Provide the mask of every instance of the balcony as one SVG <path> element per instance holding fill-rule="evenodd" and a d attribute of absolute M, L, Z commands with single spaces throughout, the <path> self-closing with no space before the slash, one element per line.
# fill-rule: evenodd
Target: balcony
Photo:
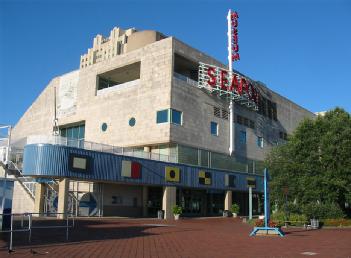
<path fill-rule="evenodd" d="M 168 162 L 176 163 L 177 161 L 176 156 L 171 156 L 154 153 L 141 151 L 140 149 L 136 149 L 128 147 L 121 147 L 93 142 L 75 139 L 72 139 L 60 136 L 35 135 L 27 137 L 27 144 L 47 144 L 64 146 L 78 148 L 88 150 L 103 152 L 134 157 L 154 160 Z"/>
<path fill-rule="evenodd" d="M 197 87 L 198 83 L 198 82 L 190 78 L 178 73 L 174 72 L 174 78 L 175 78 L 179 80 L 183 81 L 192 86 Z"/>
<path fill-rule="evenodd" d="M 110 87 L 104 88 L 102 89 L 97 91 L 97 96 L 103 95 L 106 94 L 120 90 L 125 89 L 132 88 L 138 86 L 140 82 L 140 79 L 136 79 L 136 80 L 131 81 L 119 84 L 108 86 Z"/>

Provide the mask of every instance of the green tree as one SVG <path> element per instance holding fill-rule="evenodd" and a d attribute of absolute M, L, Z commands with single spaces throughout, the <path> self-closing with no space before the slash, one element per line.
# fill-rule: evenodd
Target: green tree
<path fill-rule="evenodd" d="M 278 204 L 283 205 L 285 200 L 283 191 L 284 187 L 288 187 L 289 191 L 288 196 L 290 201 L 294 201 L 301 205 L 318 202 L 323 203 L 335 203 L 345 210 L 345 202 L 351 203 L 351 119 L 350 114 L 340 108 L 336 108 L 326 113 L 325 116 L 318 116 L 315 120 L 307 119 L 300 123 L 293 134 L 289 138 L 286 144 L 275 147 L 268 156 L 266 160 L 266 166 L 269 168 L 271 177 L 270 187 L 272 200 L 278 201 Z"/>

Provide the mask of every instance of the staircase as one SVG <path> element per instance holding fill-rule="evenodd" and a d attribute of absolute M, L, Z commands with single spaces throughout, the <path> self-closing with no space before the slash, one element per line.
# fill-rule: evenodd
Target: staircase
<path fill-rule="evenodd" d="M 6 177 L 14 180 L 13 204 L 13 208 L 12 212 L 15 213 L 34 212 L 35 194 L 37 182 L 37 178 L 35 178 L 23 175 L 22 171 L 23 157 L 23 148 L 18 148 L 11 145 L 11 126 L 0 124 L 0 177 Z M 48 209 L 49 206 L 55 206 L 51 203 L 49 203 L 49 197 L 52 196 L 56 197 L 57 195 L 58 183 L 53 179 L 45 179 L 44 184 L 46 189 L 44 209 L 45 212 L 51 212 Z M 71 206 L 70 212 L 75 213 L 78 202 L 78 198 L 73 194 L 69 193 L 69 202 Z"/>
<path fill-rule="evenodd" d="M 34 178 L 24 176 L 22 172 L 22 168 L 19 167 L 19 165 L 12 161 L 9 161 L 8 163 L 7 170 L 6 168 L 7 175 L 12 176 L 19 182 L 26 191 L 33 201 L 35 200 L 35 188 L 36 182 L 32 179 Z"/>
<path fill-rule="evenodd" d="M 23 175 L 22 171 L 23 151 L 22 149 L 18 149 L 12 148 L 9 154 L 9 159 L 6 163 L 4 160 L 0 160 L 0 164 L 4 171 L 4 173 L 8 178 L 15 179 L 15 186 L 13 200 L 14 212 L 18 213 L 29 212 L 34 212 L 35 192 L 36 186 L 38 183 L 38 179 L 31 177 Z M 44 184 L 47 190 L 44 196 L 45 201 L 44 208 L 44 213 L 58 212 L 49 208 L 50 203 L 51 198 L 58 196 L 58 190 L 59 186 L 58 182 L 54 179 L 46 179 L 44 180 L 40 180 L 40 183 Z M 73 193 L 69 192 L 68 201 L 70 203 L 69 212 L 76 214 L 76 208 L 79 201 L 77 197 Z"/>

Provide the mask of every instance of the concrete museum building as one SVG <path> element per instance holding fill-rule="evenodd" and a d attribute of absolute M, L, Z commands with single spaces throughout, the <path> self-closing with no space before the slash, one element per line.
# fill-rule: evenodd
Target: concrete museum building
<path fill-rule="evenodd" d="M 234 202 L 240 205 L 240 215 L 248 215 L 250 203 L 254 214 L 261 214 L 263 210 L 262 203 L 263 181 L 262 175 L 264 158 L 274 145 L 284 143 L 301 120 L 314 114 L 274 92 L 261 83 L 248 78 L 256 88 L 260 96 L 256 110 L 238 102 L 234 103 L 234 155 L 228 155 L 229 137 L 229 121 L 228 100 L 198 87 L 199 73 L 199 63 L 225 68 L 223 64 L 173 37 L 168 37 L 156 31 L 138 31 L 131 29 L 114 28 L 108 37 L 97 35 L 87 53 L 81 56 L 79 69 L 52 79 L 40 95 L 32 104 L 11 131 L 10 163 L 5 168 L 7 173 L 18 178 L 17 191 L 15 187 L 13 212 L 60 212 L 69 211 L 79 216 L 109 216 L 154 217 L 160 209 L 165 211 L 165 218 L 172 218 L 172 207 L 177 204 L 183 207 L 183 216 L 218 216 Z M 249 202 L 249 186 L 253 191 Z"/>

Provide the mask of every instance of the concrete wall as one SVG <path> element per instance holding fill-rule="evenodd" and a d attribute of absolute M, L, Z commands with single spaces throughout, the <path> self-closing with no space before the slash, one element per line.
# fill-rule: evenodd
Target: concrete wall
<path fill-rule="evenodd" d="M 126 54 L 121 55 L 80 70 L 77 95 L 76 111 L 59 119 L 59 126 L 80 122 L 85 122 L 85 140 L 119 146 L 136 146 L 169 142 L 170 124 L 156 124 L 156 112 L 170 107 L 170 97 L 172 73 L 172 38 L 167 38 Z M 60 78 L 55 78 L 44 90 L 20 120 L 13 130 L 13 140 L 35 134 L 52 134 L 52 129 L 54 113 L 54 85 L 58 87 Z M 97 96 L 97 75 L 137 61 L 141 62 L 140 82 L 135 86 L 102 94 Z M 134 127 L 129 127 L 128 120 L 133 117 L 137 120 Z M 101 130 L 102 123 L 107 123 L 108 127 L 106 133 Z"/>
<path fill-rule="evenodd" d="M 138 217 L 142 216 L 142 186 L 135 186 L 112 184 L 103 184 L 103 196 L 104 216 L 111 216 L 134 217 Z"/>
<path fill-rule="evenodd" d="M 14 181 L 13 201 L 12 204 L 12 213 L 18 213 L 33 212 L 34 208 L 34 201 L 23 187 L 18 181 Z"/>
<path fill-rule="evenodd" d="M 147 30 L 145 31 L 135 32 L 128 37 L 128 44 L 126 45 L 127 49 L 127 52 L 130 52 L 134 50 L 138 49 L 147 45 L 155 42 L 160 39 L 160 33 L 156 31 Z"/>
<path fill-rule="evenodd" d="M 59 77 L 52 79 L 52 80 L 38 97 L 27 110 L 17 123 L 15 127 L 12 130 L 11 135 L 11 139 L 12 143 L 19 141 L 29 135 L 41 135 L 39 134 L 51 135 L 53 130 L 54 108 L 54 92 L 55 86 L 58 86 L 59 81 Z"/>

